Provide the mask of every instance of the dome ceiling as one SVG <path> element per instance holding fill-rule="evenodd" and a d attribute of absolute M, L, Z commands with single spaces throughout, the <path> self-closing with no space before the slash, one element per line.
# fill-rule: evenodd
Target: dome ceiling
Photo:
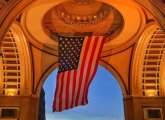
<path fill-rule="evenodd" d="M 72 0 L 74 1 L 65 2 L 55 6 L 46 13 L 43 19 L 43 27 L 46 33 L 49 34 L 55 34 L 53 33 L 72 35 L 105 35 L 105 34 L 110 37 L 115 36 L 122 30 L 123 26 L 123 18 L 119 12 L 114 8 L 107 4 L 100 2 L 99 2 L 92 0 Z"/>
<path fill-rule="evenodd" d="M 106 35 L 106 42 L 104 45 L 103 51 L 106 55 L 110 53 L 108 51 L 115 53 L 127 48 L 136 40 L 135 35 L 140 33 L 143 29 L 146 23 L 144 14 L 142 10 L 133 2 L 129 0 L 124 1 L 118 0 L 108 0 L 103 2 L 102 0 L 94 1 L 96 0 L 51 0 L 47 1 L 43 0 L 38 0 L 40 1 L 35 1 L 29 5 L 29 9 L 27 9 L 23 12 L 21 22 L 24 28 L 24 32 L 27 33 L 30 38 L 31 43 L 36 45 L 38 47 L 45 47 L 49 48 L 53 50 L 58 50 L 57 34 L 60 34 L 70 36 L 101 35 Z"/>

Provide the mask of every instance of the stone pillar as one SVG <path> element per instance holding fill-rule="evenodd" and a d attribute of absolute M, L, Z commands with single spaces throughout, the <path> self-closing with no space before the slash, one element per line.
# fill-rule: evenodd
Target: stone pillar
<path fill-rule="evenodd" d="M 155 120 L 165 120 L 165 97 L 129 97 L 124 99 L 125 119 L 126 120 L 151 120 L 151 118 L 149 119 L 147 118 L 149 117 L 153 117 L 158 114 L 158 113 L 160 109 L 161 117 L 162 119 L 156 119 L 154 118 Z M 157 113 L 153 113 L 154 112 L 155 112 Z"/>
<path fill-rule="evenodd" d="M 38 116 L 38 101 L 39 101 L 38 97 L 34 96 L 0 96 L 0 109 L 3 109 L 1 108 L 6 109 L 17 108 L 19 112 L 18 113 L 18 119 L 21 120 L 37 120 Z"/>

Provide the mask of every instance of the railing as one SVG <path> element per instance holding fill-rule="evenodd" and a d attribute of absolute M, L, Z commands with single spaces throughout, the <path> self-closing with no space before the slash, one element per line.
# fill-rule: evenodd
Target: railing
<path fill-rule="evenodd" d="M 165 45 L 165 35 L 163 31 L 159 28 L 158 27 L 151 37 L 145 53 L 143 64 L 142 81 L 142 95 L 145 96 L 160 96 L 160 73 L 161 61 L 163 56 Z"/>
<path fill-rule="evenodd" d="M 9 30 L 6 35 L 3 41 L 1 48 L 2 56 L 1 61 L 2 59 L 2 77 L 1 81 L 2 85 L 2 93 L 0 93 L 0 95 L 7 95 L 9 96 L 20 95 L 21 81 L 21 69 L 20 60 L 19 51 L 15 40 L 13 34 L 12 36 L 12 32 Z"/>

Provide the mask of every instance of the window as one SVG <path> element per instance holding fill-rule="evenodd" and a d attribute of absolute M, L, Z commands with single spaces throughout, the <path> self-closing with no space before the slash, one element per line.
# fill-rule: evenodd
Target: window
<path fill-rule="evenodd" d="M 1 107 L 0 110 L 0 120 L 18 120 L 19 110 L 19 108 L 17 107 Z"/>
<path fill-rule="evenodd" d="M 144 116 L 144 120 L 163 120 L 162 109 L 163 108 L 153 108 L 147 107 L 149 108 L 143 108 Z"/>

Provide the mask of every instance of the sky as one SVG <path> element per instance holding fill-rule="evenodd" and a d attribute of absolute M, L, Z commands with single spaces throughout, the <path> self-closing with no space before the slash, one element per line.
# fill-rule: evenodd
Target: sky
<path fill-rule="evenodd" d="M 87 105 L 83 106 L 76 107 L 72 109 L 63 111 L 64 112 L 52 112 L 52 105 L 53 101 L 56 82 L 57 69 L 55 70 L 49 75 L 44 84 L 45 95 L 46 105 L 46 120 L 125 120 L 124 117 L 123 95 L 123 94 L 119 85 L 119 84 L 112 74 L 107 70 L 101 66 L 99 66 L 96 74 L 95 77 L 92 82 L 89 89 L 88 100 L 89 103 Z"/>

